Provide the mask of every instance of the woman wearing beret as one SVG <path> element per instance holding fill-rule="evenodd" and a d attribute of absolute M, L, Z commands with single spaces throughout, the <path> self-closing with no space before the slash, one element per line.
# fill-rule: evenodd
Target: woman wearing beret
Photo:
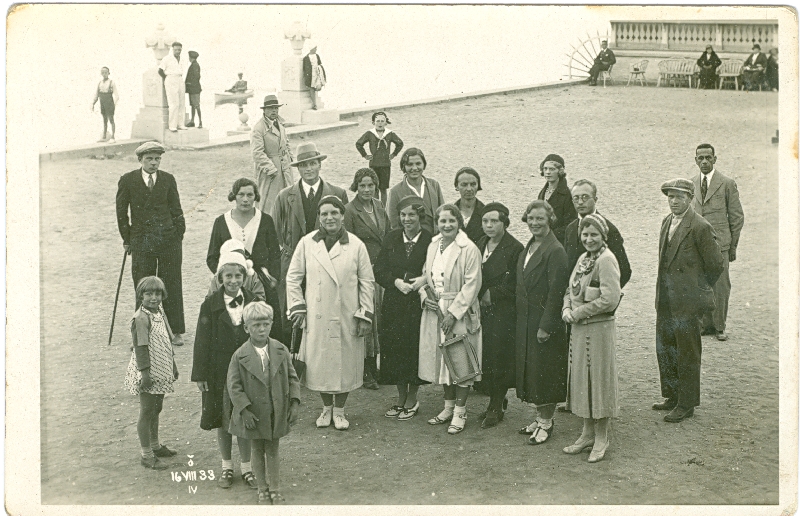
<path fill-rule="evenodd" d="M 574 414 L 583 418 L 583 430 L 577 441 L 563 450 L 566 454 L 579 454 L 585 449 L 592 448 L 588 461 L 592 463 L 602 460 L 609 445 L 608 429 L 609 418 L 618 416 L 617 375 L 615 357 L 615 327 L 614 312 L 620 300 L 620 270 L 615 256 L 606 246 L 608 226 L 604 218 L 597 214 L 583 216 L 579 228 L 582 242 L 587 251 L 581 257 L 571 275 L 569 286 L 563 300 L 562 320 L 571 325 L 571 343 L 569 357 L 569 375 L 567 395 L 567 408 Z"/>
<path fill-rule="evenodd" d="M 306 364 L 304 383 L 308 389 L 320 393 L 324 408 L 316 421 L 317 428 L 329 427 L 332 421 L 337 431 L 350 428 L 343 409 L 349 393 L 363 385 L 364 337 L 372 330 L 374 279 L 367 248 L 358 237 L 346 231 L 343 224 L 345 207 L 338 195 L 326 195 L 320 199 L 317 210 L 320 228 L 301 238 L 294 251 L 286 276 L 287 303 L 289 316 L 295 328 L 304 328 L 298 358 Z"/>
<path fill-rule="evenodd" d="M 381 361 L 380 384 L 397 385 L 398 402 L 385 413 L 386 417 L 405 421 L 414 417 L 419 409 L 417 394 L 419 386 L 425 383 L 418 376 L 420 335 L 420 324 L 422 309 L 417 291 L 424 281 L 422 271 L 432 234 L 419 225 L 424 212 L 424 200 L 417 196 L 408 196 L 398 201 L 397 208 L 402 228 L 391 231 L 386 236 L 374 267 L 375 280 L 384 288 L 384 294 L 379 332 L 381 345 Z"/>
<path fill-rule="evenodd" d="M 345 207 L 344 224 L 347 231 L 356 235 L 366 245 L 371 264 L 374 265 L 382 244 L 383 239 L 389 228 L 389 220 L 381 202 L 376 198 L 379 182 L 376 172 L 370 168 L 361 168 L 356 173 L 349 190 L 358 193 Z M 375 289 L 374 307 L 376 316 L 373 321 L 373 332 L 365 338 L 366 354 L 364 369 L 364 388 L 375 390 L 379 388 L 376 380 L 378 371 L 376 358 L 380 351 L 378 336 L 378 328 L 380 324 L 380 312 L 383 290 L 376 282 Z"/>
<path fill-rule="evenodd" d="M 560 155 L 550 153 L 540 164 L 540 174 L 545 178 L 547 182 L 538 195 L 538 199 L 547 201 L 553 211 L 555 219 L 551 229 L 560 243 L 564 246 L 564 237 L 566 228 L 573 220 L 577 219 L 577 213 L 571 198 L 571 193 L 567 183 L 564 160 Z"/>
<path fill-rule="evenodd" d="M 390 220 L 392 229 L 397 229 L 401 227 L 396 206 L 401 199 L 410 195 L 414 195 L 423 198 L 425 210 L 425 214 L 420 226 L 432 234 L 438 233 L 434 219 L 435 211 L 445 202 L 439 183 L 435 180 L 424 176 L 423 174 L 427 166 L 427 162 L 422 151 L 417 148 L 409 148 L 403 154 L 400 161 L 400 167 L 404 175 L 403 180 L 390 189 L 387 210 Z"/>
<path fill-rule="evenodd" d="M 509 210 L 501 203 L 493 202 L 485 206 L 482 218 L 482 229 L 485 234 L 478 242 L 477 246 L 482 255 L 482 283 L 479 294 L 482 316 L 483 336 L 482 385 L 491 397 L 481 427 L 488 428 L 495 426 L 503 419 L 507 401 L 505 397 L 508 389 L 515 386 L 515 368 L 514 364 L 516 319 L 516 282 L 517 264 L 523 245 L 505 230 L 509 224 Z"/>
<path fill-rule="evenodd" d="M 482 216 L 484 208 L 483 204 L 477 197 L 477 192 L 481 190 L 481 183 L 480 176 L 477 171 L 470 167 L 463 167 L 456 174 L 454 181 L 454 185 L 460 197 L 455 203 L 461 212 L 465 226 L 464 230 L 468 237 L 475 243 L 484 235 L 482 227 Z"/>
<path fill-rule="evenodd" d="M 453 384 L 452 375 L 445 362 L 440 344 L 455 335 L 466 336 L 465 344 L 471 346 L 477 357 L 479 369 L 482 355 L 482 337 L 478 293 L 481 287 L 481 256 L 479 250 L 463 231 L 463 220 L 457 207 L 451 204 L 444 204 L 435 212 L 439 234 L 433 237 L 428 249 L 423 273 L 426 284 L 418 290 L 424 306 L 420 327 L 419 358 L 419 378 L 432 383 L 443 385 L 444 393 L 444 409 L 436 416 L 427 421 L 431 426 L 450 422 L 448 434 L 457 434 L 464 430 L 466 422 L 466 404 L 469 387 L 481 379 L 480 375 L 457 384 Z"/>
<path fill-rule="evenodd" d="M 555 221 L 553 210 L 545 200 L 535 200 L 529 204 L 522 219 L 527 224 L 532 237 L 518 259 L 516 296 L 517 316 L 516 347 L 516 394 L 521 400 L 535 405 L 539 415 L 531 424 L 519 430 L 519 434 L 530 435 L 529 444 L 536 445 L 543 444 L 551 438 L 553 433 L 555 405 L 566 398 L 568 347 L 565 325 L 561 318 L 561 311 L 565 289 L 568 281 L 567 256 L 563 247 L 556 238 L 551 228 Z"/>
<path fill-rule="evenodd" d="M 231 238 L 244 244 L 245 258 L 252 261 L 254 270 L 263 287 L 265 300 L 273 309 L 275 313 L 280 313 L 277 289 L 277 279 L 280 274 L 280 250 L 273 218 L 256 207 L 260 197 L 257 184 L 249 178 L 240 178 L 234 182 L 228 195 L 228 200 L 236 203 L 234 208 L 217 217 L 213 225 L 207 255 L 207 265 L 214 274 L 217 270 L 221 246 Z M 282 329 L 280 317 L 276 317 L 270 333 L 271 338 L 280 338 Z"/>

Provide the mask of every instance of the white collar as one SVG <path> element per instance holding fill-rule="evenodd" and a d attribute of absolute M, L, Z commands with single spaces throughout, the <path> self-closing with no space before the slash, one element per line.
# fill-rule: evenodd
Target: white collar
<path fill-rule="evenodd" d="M 376 129 L 374 127 L 370 130 L 379 140 L 383 139 L 390 134 L 393 130 L 386 128 L 384 130 L 383 136 L 379 135 Z"/>
<path fill-rule="evenodd" d="M 701 174 L 701 183 L 702 181 L 702 176 L 704 176 L 706 177 L 709 185 L 716 170 L 714 169 L 716 168 L 711 168 L 713 169 L 707 174 L 702 174 L 702 171 Z"/>
<path fill-rule="evenodd" d="M 148 183 L 149 177 L 151 175 L 144 171 L 143 167 L 142 166 L 141 171 L 142 177 L 146 185 Z M 152 174 L 153 180 L 155 182 L 157 181 L 157 177 L 158 171 L 157 171 Z"/>
<path fill-rule="evenodd" d="M 409 239 L 406 234 L 404 230 L 403 231 L 403 235 L 404 243 L 411 243 L 409 242 L 417 243 L 420 237 L 422 231 L 420 230 L 414 238 Z"/>
<path fill-rule="evenodd" d="M 306 196 L 308 197 L 310 189 L 313 188 L 316 196 L 319 191 L 320 186 L 321 182 L 321 178 L 319 176 L 316 182 L 316 183 L 312 185 L 308 185 L 305 181 L 301 179 L 300 183 L 301 183 L 303 189 Z"/>
<path fill-rule="evenodd" d="M 425 188 L 426 181 L 424 176 L 422 176 L 422 181 L 418 190 L 412 185 L 408 182 L 407 177 L 406 178 L 405 176 L 403 180 L 410 189 L 421 198 L 425 199 L 424 198 Z"/>
<path fill-rule="evenodd" d="M 232 300 L 236 297 L 243 295 L 241 289 L 237 292 L 237 295 L 235 296 L 230 296 L 225 292 L 223 292 L 224 299 L 226 303 L 226 305 Z"/>

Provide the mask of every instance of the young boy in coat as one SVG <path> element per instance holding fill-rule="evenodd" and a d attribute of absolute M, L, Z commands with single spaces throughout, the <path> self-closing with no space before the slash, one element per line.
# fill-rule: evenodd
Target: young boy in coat
<path fill-rule="evenodd" d="M 228 370 L 227 387 L 233 407 L 229 430 L 233 435 L 251 440 L 253 466 L 258 486 L 258 504 L 281 504 L 285 501 L 279 490 L 279 458 L 278 451 L 279 439 L 288 434 L 298 415 L 300 384 L 299 379 L 292 364 L 290 351 L 281 343 L 269 337 L 274 315 L 271 307 L 264 302 L 258 301 L 246 306 L 243 313 L 243 321 L 250 338 L 232 356 Z M 269 484 L 265 472 L 265 462 L 269 477 Z"/>

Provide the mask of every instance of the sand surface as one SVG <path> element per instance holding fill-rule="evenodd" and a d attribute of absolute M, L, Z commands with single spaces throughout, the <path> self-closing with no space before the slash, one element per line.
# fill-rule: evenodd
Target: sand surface
<path fill-rule="evenodd" d="M 559 412 L 553 439 L 545 446 L 531 447 L 516 430 L 530 422 L 532 411 L 511 393 L 505 420 L 495 428 L 481 431 L 477 418 L 489 399 L 476 393 L 469 399 L 467 429 L 457 437 L 424 423 L 441 409 L 441 390 L 430 386 L 420 389 L 420 415 L 408 422 L 389 421 L 382 414 L 397 399 L 394 387 L 353 392 L 346 407 L 350 431 L 314 428 L 321 404 L 318 396 L 303 389 L 300 421 L 281 443 L 283 493 L 290 504 L 772 504 L 778 503 L 778 258 L 777 147 L 769 142 L 778 124 L 777 94 L 659 88 L 579 86 L 391 111 L 392 127 L 408 145 L 422 148 L 428 160 L 427 175 L 440 181 L 447 201 L 456 200 L 452 176 L 461 166 L 472 166 L 483 175 L 482 201 L 502 200 L 512 211 L 511 233 L 525 242 L 529 235 L 519 216 L 544 183 L 536 166 L 551 151 L 565 156 L 569 183 L 584 177 L 598 182 L 598 209 L 620 228 L 634 272 L 617 315 L 621 414 L 613 424 L 611 447 L 603 463 L 587 465 L 587 455 L 567 456 L 560 451 L 580 435 L 580 418 Z M 105 345 L 123 251 L 115 220 L 114 197 L 119 176 L 138 167 L 134 155 L 112 160 L 78 160 L 43 164 L 41 171 L 41 446 L 42 504 L 255 504 L 256 494 L 238 480 L 238 452 L 234 452 L 237 482 L 228 491 L 201 477 L 200 470 L 221 471 L 214 433 L 199 429 L 200 394 L 189 380 L 194 329 L 209 277 L 205 257 L 213 219 L 232 205 L 225 198 L 234 179 L 253 175 L 248 147 L 197 152 L 175 151 L 165 154 L 161 168 L 175 174 L 188 224 L 182 253 L 187 345 L 176 349 L 180 375 L 175 394 L 166 396 L 161 421 L 161 441 L 180 452 L 169 471 L 155 472 L 140 467 L 136 425 L 139 401 L 122 387 L 130 352 L 128 322 L 133 310 L 133 287 L 127 263 L 112 346 Z M 701 405 L 691 420 L 669 425 L 649 406 L 660 397 L 655 345 L 654 292 L 660 222 L 669 210 L 658 186 L 667 179 L 695 174 L 694 147 L 703 141 L 716 145 L 719 170 L 737 180 L 747 220 L 733 267 L 727 343 L 704 336 Z M 327 158 L 321 177 L 347 188 L 356 169 L 365 166 L 353 143 L 370 125 L 366 116 L 359 126 L 319 135 L 313 139 Z M 174 482 L 171 472 L 197 471 L 197 481 Z M 396 160 L 391 183 L 399 181 Z"/>

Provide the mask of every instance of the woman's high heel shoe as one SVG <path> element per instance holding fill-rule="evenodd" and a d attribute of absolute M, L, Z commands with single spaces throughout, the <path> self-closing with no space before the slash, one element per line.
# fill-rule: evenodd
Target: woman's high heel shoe
<path fill-rule="evenodd" d="M 565 454 L 575 455 L 580 454 L 585 450 L 593 447 L 595 442 L 594 438 L 585 440 L 581 440 L 580 437 L 575 443 L 562 449 Z"/>
<path fill-rule="evenodd" d="M 593 448 L 589 456 L 588 461 L 590 463 L 597 463 L 603 459 L 608 448 L 608 443 L 602 448 Z"/>

